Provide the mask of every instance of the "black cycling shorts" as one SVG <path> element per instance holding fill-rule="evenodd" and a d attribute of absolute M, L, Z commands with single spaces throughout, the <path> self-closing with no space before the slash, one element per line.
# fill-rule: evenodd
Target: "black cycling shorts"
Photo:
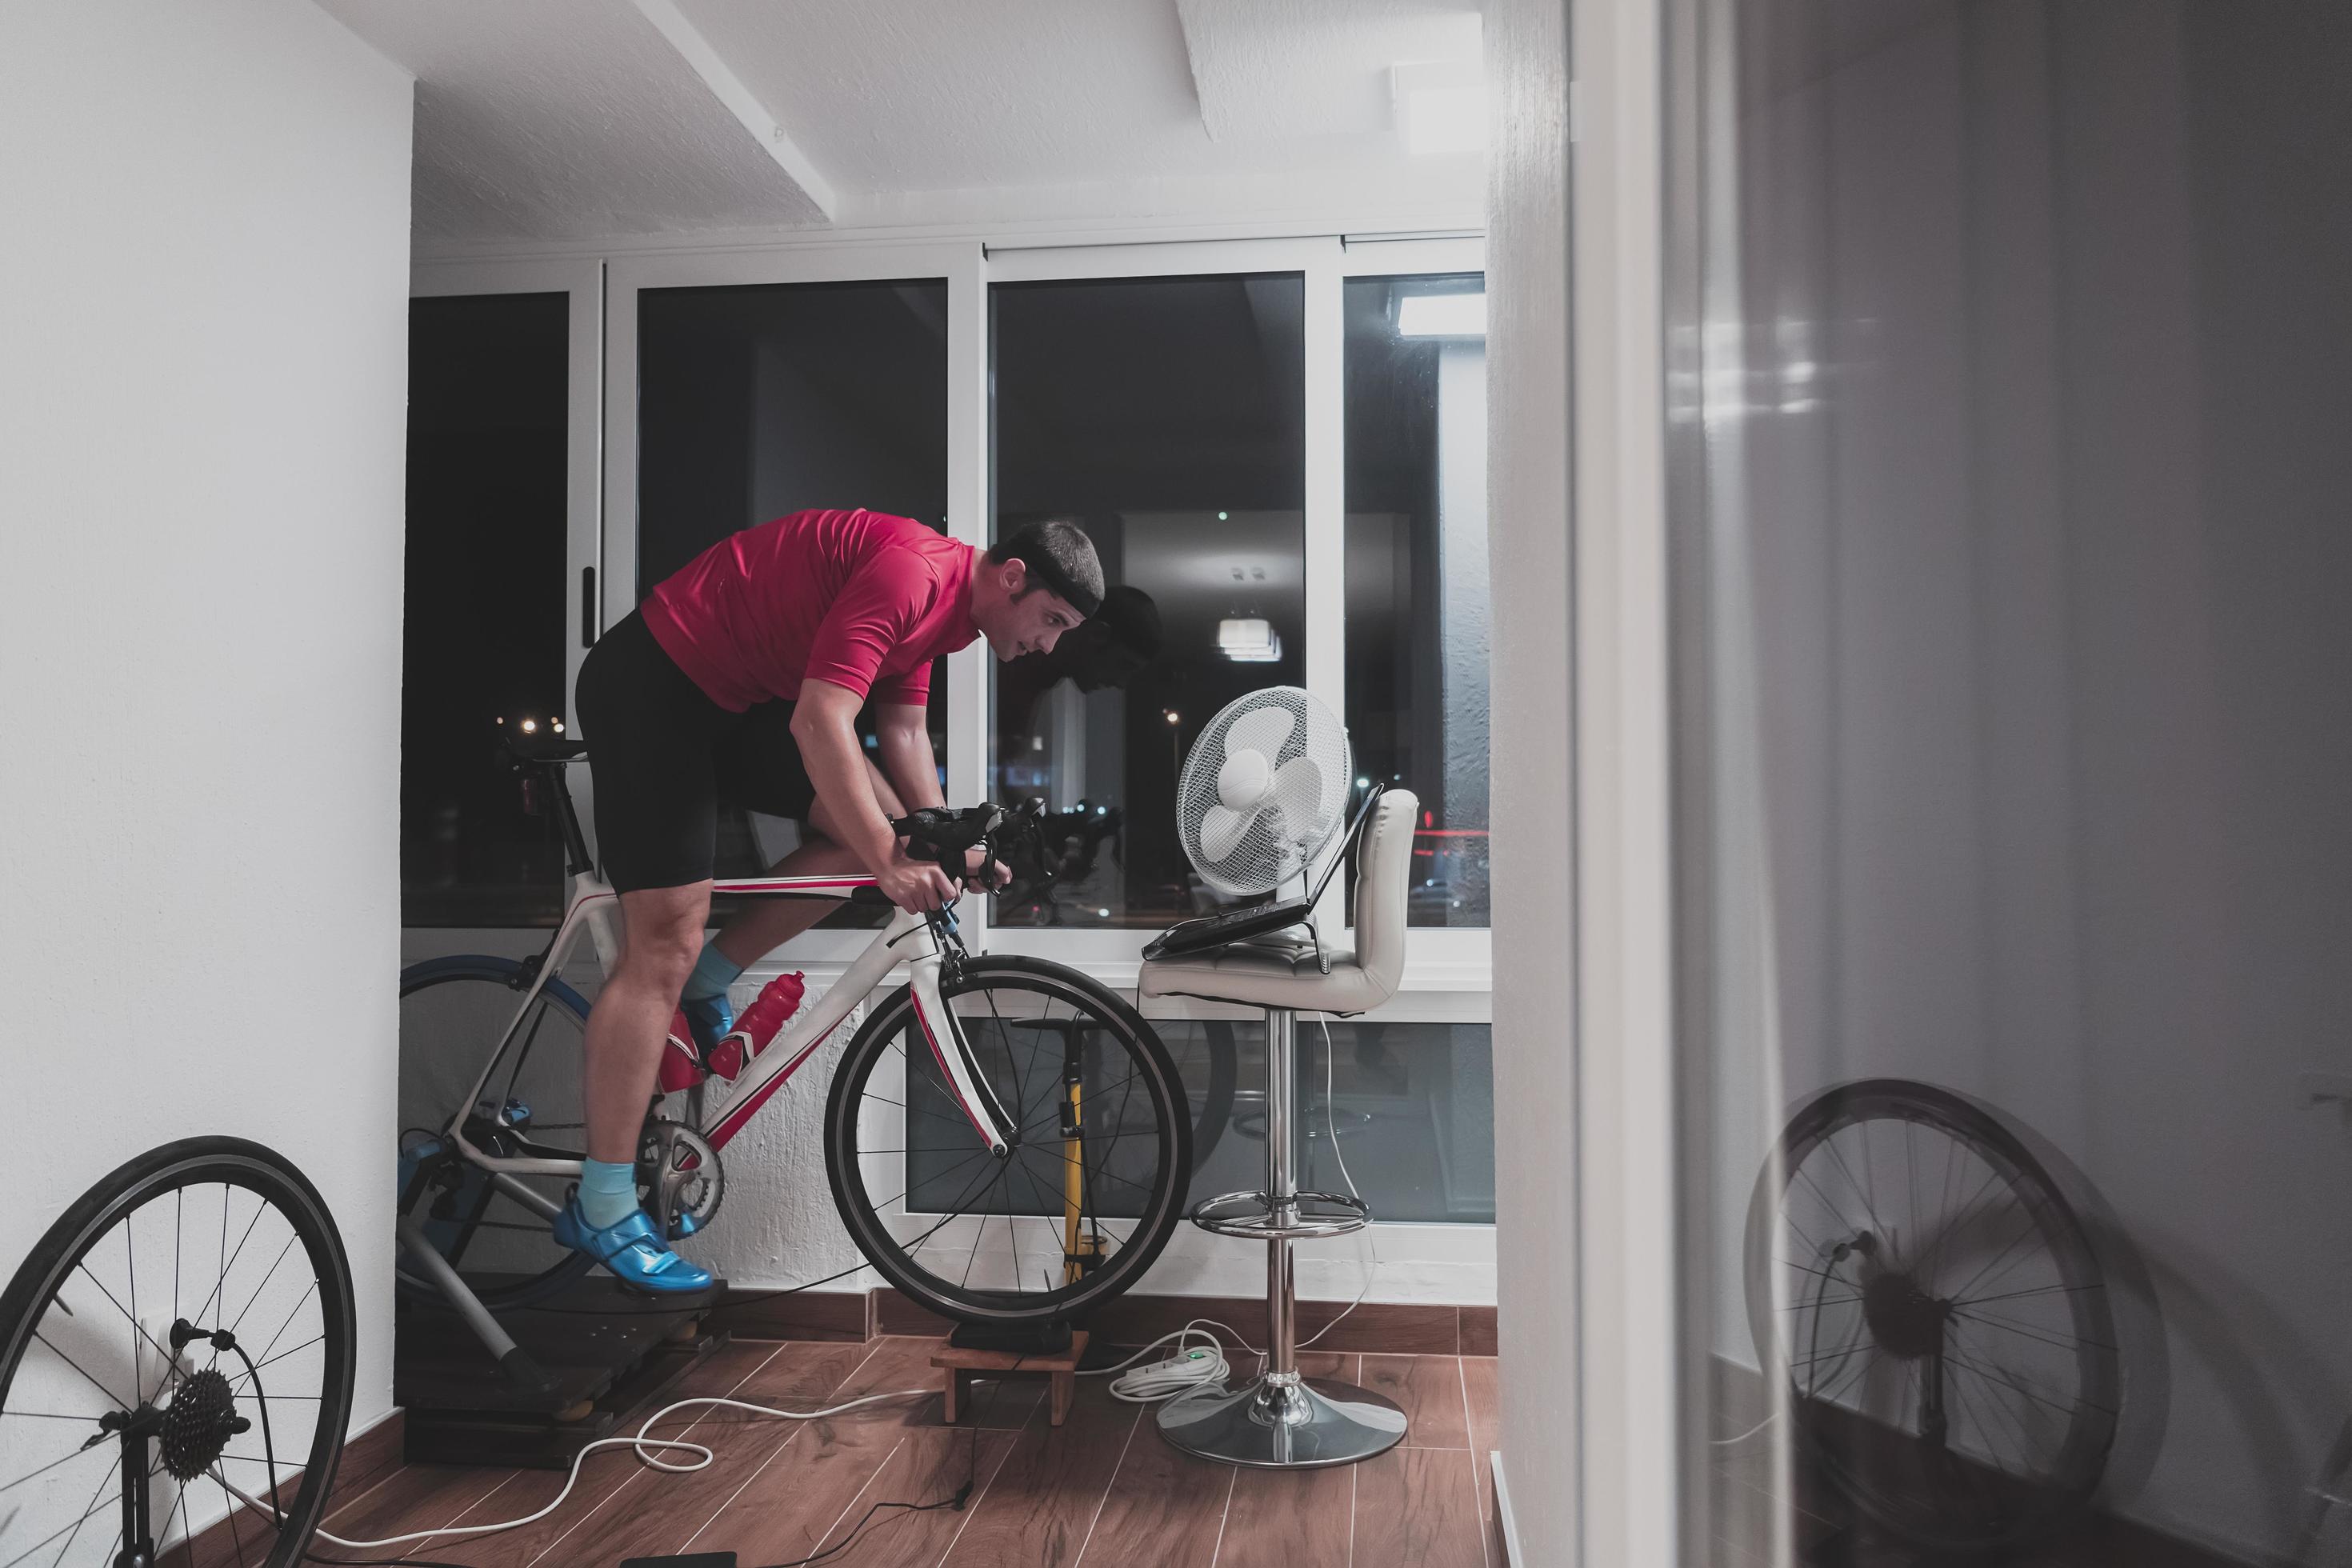
<path fill-rule="evenodd" d="M 635 611 L 597 640 L 584 660 L 577 682 L 575 711 L 589 742 L 598 853 L 605 879 L 619 891 L 688 885 L 712 878 L 719 804 L 805 822 L 816 796 L 790 727 L 794 704 L 774 700 L 735 713 L 712 701 L 670 658 Z"/>

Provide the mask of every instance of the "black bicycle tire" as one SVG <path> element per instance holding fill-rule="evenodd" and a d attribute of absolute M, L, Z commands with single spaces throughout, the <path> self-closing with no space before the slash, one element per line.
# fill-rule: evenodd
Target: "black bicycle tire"
<path fill-rule="evenodd" d="M 520 994 L 527 989 L 527 965 L 518 961 L 487 954 L 460 954 L 423 961 L 403 968 L 398 996 L 402 1000 L 428 986 L 458 980 L 491 981 Z M 572 1251 L 541 1273 L 508 1285 L 488 1285 L 459 1272 L 485 1306 L 494 1310 L 525 1307 L 546 1300 L 570 1288 L 596 1267 L 593 1258 Z M 445 1302 L 442 1293 L 428 1281 L 409 1275 L 396 1253 L 394 1274 L 396 1293 L 420 1304 Z M 560 978 L 551 977 L 543 994 L 578 1019 L 584 1034 L 589 1004 Z"/>
<path fill-rule="evenodd" d="M 1951 1090 L 1909 1079 L 1878 1079 L 1837 1085 L 1821 1092 L 1793 1113 L 1752 1190 L 1744 1238 L 1744 1285 L 1750 1331 L 1768 1379 L 1784 1383 L 1789 1375 L 1773 1322 L 1770 1226 L 1778 1208 L 1774 1173 L 1796 1168 L 1790 1154 L 1828 1135 L 1833 1122 L 1872 1104 L 1918 1112 L 1917 1120 L 1959 1130 L 2000 1158 L 2042 1188 L 2070 1233 L 2082 1260 L 2104 1279 L 2105 1268 L 2087 1228 L 2066 1197 L 2063 1186 L 2021 1139 L 1989 1109 Z M 1849 1473 L 1826 1436 L 1798 1418 L 1809 1451 L 1842 1495 L 1875 1523 L 1920 1547 L 1963 1553 L 2007 1550 L 2048 1538 L 2077 1519 L 2095 1495 L 2121 1422 L 2111 1416 L 2095 1456 L 2098 1463 L 2061 1507 L 2029 1518 L 2010 1532 L 1981 1537 L 1927 1537 L 1914 1521 L 1886 1508 L 1866 1484 Z M 2076 1312 L 2092 1311 L 2103 1319 L 2079 1339 L 2105 1347 L 2112 1359 L 2118 1337 L 2103 1291 L 2084 1290 L 2072 1298 Z M 2108 1367 L 2105 1392 L 2120 1404 L 2120 1366 Z"/>
<path fill-rule="evenodd" d="M 148 1199 L 178 1186 L 206 1184 L 240 1173 L 251 1181 L 228 1183 L 261 1195 L 286 1215 L 319 1275 L 323 1315 L 331 1288 L 334 1302 L 323 1333 L 328 1366 L 324 1392 L 333 1397 L 331 1412 L 324 1399 L 295 1499 L 280 1511 L 289 1527 L 280 1531 L 264 1568 L 294 1568 L 322 1517 L 351 1417 L 356 1363 L 356 1304 L 348 1258 L 331 1213 L 309 1179 L 284 1156 L 258 1143 L 233 1137 L 209 1136 L 178 1140 L 142 1153 L 100 1179 L 45 1231 L 0 1297 L 0 1408 L 4 1408 L 24 1353 L 41 1318 L 34 1309 L 53 1297 L 92 1246 Z M 273 1184 L 274 1192 L 251 1182 Z"/>
<path fill-rule="evenodd" d="M 910 988 L 901 987 L 871 1013 L 835 1065 L 825 1112 L 825 1164 L 837 1211 L 858 1250 L 885 1279 L 919 1305 L 950 1321 L 1000 1324 L 1048 1322 L 1074 1319 L 1100 1307 L 1133 1286 L 1158 1258 L 1185 1212 L 1185 1187 L 1192 1168 L 1191 1116 L 1169 1114 L 1165 1121 L 1176 1146 L 1163 1165 L 1162 1191 L 1153 1194 L 1158 1211 L 1097 1273 L 1071 1295 L 1042 1293 L 1039 1306 L 1002 1310 L 941 1296 L 898 1262 L 886 1228 L 866 1205 L 853 1199 L 845 1171 L 845 1119 L 854 1117 L 851 1089 L 904 1024 L 912 1005 Z M 961 994 L 994 973 L 1055 984 L 1094 1000 L 1119 1023 L 1160 1078 L 1169 1110 L 1189 1106 L 1181 1078 L 1158 1033 L 1124 999 L 1080 972 L 1044 959 L 1004 955 L 967 960 L 952 995 Z"/>

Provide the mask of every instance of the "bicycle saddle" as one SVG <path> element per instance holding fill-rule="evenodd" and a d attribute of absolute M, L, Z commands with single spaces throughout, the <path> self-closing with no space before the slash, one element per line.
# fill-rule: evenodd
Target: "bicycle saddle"
<path fill-rule="evenodd" d="M 554 734 L 546 735 L 509 733 L 501 736 L 500 746 L 513 761 L 520 763 L 558 763 L 570 761 L 583 756 L 588 750 L 586 742 Z"/>

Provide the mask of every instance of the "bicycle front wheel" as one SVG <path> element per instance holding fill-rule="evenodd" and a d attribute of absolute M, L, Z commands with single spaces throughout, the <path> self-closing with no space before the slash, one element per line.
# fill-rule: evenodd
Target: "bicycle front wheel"
<path fill-rule="evenodd" d="M 1157 1258 L 1180 1218 L 1192 1164 L 1191 1106 L 1173 1063 L 1151 1027 L 1124 1002 L 1081 974 L 1039 959 L 987 958 L 970 961 L 940 989 L 971 1046 L 975 1067 L 1015 1123 L 1008 1154 L 993 1156 L 961 1112 L 922 1032 L 908 989 L 895 994 L 866 1021 L 848 1047 L 834 1079 L 826 1118 L 827 1170 L 845 1225 L 869 1261 L 892 1285 L 929 1310 L 964 1321 L 1038 1322 L 1072 1318 L 1130 1288 Z"/>

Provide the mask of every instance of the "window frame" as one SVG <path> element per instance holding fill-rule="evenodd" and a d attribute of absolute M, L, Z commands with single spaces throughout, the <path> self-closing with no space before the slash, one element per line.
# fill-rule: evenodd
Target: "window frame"
<path fill-rule="evenodd" d="M 635 607 L 638 297 L 641 289 L 945 278 L 949 291 L 948 536 L 983 547 L 988 538 L 990 397 L 989 289 L 992 283 L 1297 272 L 1305 285 L 1305 431 L 1306 687 L 1340 713 L 1345 708 L 1344 282 L 1349 278 L 1486 270 L 1483 236 L 1323 236 L 1084 242 L 914 237 L 902 241 L 817 242 L 789 247 L 659 249 L 614 255 L 605 261 L 601 479 L 607 498 L 601 526 L 600 612 L 608 626 Z M 1398 998 L 1377 1016 L 1426 1022 L 1462 1017 L 1460 998 L 1475 997 L 1476 1022 L 1485 1020 L 1492 974 L 1490 929 L 1420 927 L 1408 931 L 1406 969 Z M 1131 991 L 1151 930 L 1086 931 L 991 926 L 985 900 L 968 900 L 963 922 L 973 946 L 1067 962 L 1115 988 Z M 946 793 L 950 803 L 977 801 L 985 793 L 993 699 L 984 644 L 949 658 Z M 755 967 L 754 973 L 846 963 L 866 942 L 861 931 L 811 931 Z M 1324 931 L 1342 941 L 1353 928 L 1339 878 L 1317 910 Z"/>
<path fill-rule="evenodd" d="M 1340 280 L 1362 278 L 1395 278 L 1475 272 L 1486 277 L 1486 240 L 1481 237 L 1434 237 L 1344 240 Z M 1481 989 L 1492 988 L 1491 913 L 1486 927 L 1408 929 L 1406 989 L 1433 982 L 1472 983 Z M 1344 590 L 1344 515 L 1339 567 Z M 1345 715 L 1343 676 L 1340 705 L 1334 709 Z M 1344 377 L 1344 342 L 1339 372 Z"/>
<path fill-rule="evenodd" d="M 608 262 L 608 338 L 604 399 L 605 510 L 604 544 L 606 559 L 626 565 L 599 579 L 604 625 L 613 625 L 636 608 L 639 294 L 644 289 L 944 279 L 948 289 L 948 537 L 983 544 L 985 533 L 984 431 L 986 377 L 982 247 L 977 241 L 910 243 L 819 246 L 782 249 L 709 250 L 616 256 Z M 985 644 L 977 644 L 948 658 L 947 799 L 977 801 L 983 786 L 985 739 L 982 723 Z M 811 930 L 754 967 L 761 975 L 811 964 L 845 964 L 866 948 L 873 933 L 857 930 Z"/>
<path fill-rule="evenodd" d="M 606 265 L 601 258 L 568 258 L 414 262 L 408 297 L 416 299 L 558 293 L 567 295 L 566 490 L 563 710 L 568 710 L 587 647 L 583 618 L 595 619 L 585 602 L 583 573 L 593 570 L 600 598 L 610 576 L 604 570 L 603 410 L 604 393 Z M 593 847 L 593 795 L 586 771 L 573 769 L 570 783 L 582 822 Z M 468 928 L 417 928 L 456 938 Z M 478 943 L 448 951 L 475 951 Z M 601 636 L 600 619 L 592 630 Z"/>

